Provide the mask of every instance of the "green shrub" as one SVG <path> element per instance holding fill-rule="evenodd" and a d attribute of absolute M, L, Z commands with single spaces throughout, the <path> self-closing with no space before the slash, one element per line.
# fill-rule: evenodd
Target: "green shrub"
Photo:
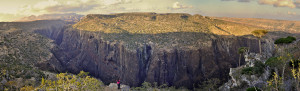
<path fill-rule="evenodd" d="M 147 89 L 152 87 L 151 83 L 147 82 L 143 82 L 145 83 L 142 83 L 142 88 L 143 88 Z"/>
<path fill-rule="evenodd" d="M 278 57 L 272 57 L 268 59 L 265 63 L 266 65 L 272 67 L 276 67 L 280 64 L 282 63 L 279 59 L 278 61 Z"/>
<path fill-rule="evenodd" d="M 256 61 L 254 66 L 253 69 L 254 74 L 258 74 L 259 76 L 264 73 L 264 69 L 265 67 L 264 63 L 263 63 L 260 61 Z"/>
<path fill-rule="evenodd" d="M 26 76 L 25 74 L 25 79 L 31 79 L 32 76 L 28 74 Z"/>
<path fill-rule="evenodd" d="M 253 75 L 254 74 L 253 69 L 253 67 L 247 67 L 242 69 L 242 74 L 251 75 Z"/>
<path fill-rule="evenodd" d="M 260 89 L 255 87 L 250 87 L 252 88 L 247 88 L 247 90 L 245 91 L 262 91 Z"/>
<path fill-rule="evenodd" d="M 254 75 L 255 74 L 260 76 L 260 75 L 264 73 L 264 70 L 265 66 L 261 61 L 257 61 L 253 64 L 255 64 L 254 67 L 247 67 L 242 69 L 242 74 L 250 75 Z"/>
<path fill-rule="evenodd" d="M 296 38 L 291 36 L 286 37 L 288 38 L 280 38 L 276 40 L 275 40 L 274 44 L 286 44 L 291 43 L 296 40 Z"/>
<path fill-rule="evenodd" d="M 289 36 L 286 38 L 294 41 L 297 39 L 295 37 Z"/>

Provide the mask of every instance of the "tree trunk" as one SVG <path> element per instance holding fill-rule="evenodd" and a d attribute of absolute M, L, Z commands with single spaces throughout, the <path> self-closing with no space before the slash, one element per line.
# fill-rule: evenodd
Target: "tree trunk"
<path fill-rule="evenodd" d="M 282 82 L 284 85 L 284 76 L 286 63 L 285 61 L 284 64 L 282 74 Z"/>
<path fill-rule="evenodd" d="M 261 40 L 259 38 L 258 42 L 259 40 L 259 49 L 260 55 L 262 53 L 261 44 Z"/>
<path fill-rule="evenodd" d="M 240 63 L 242 54 L 240 54 L 239 61 L 239 65 L 237 66 L 240 66 Z"/>
<path fill-rule="evenodd" d="M 298 89 L 299 84 L 299 77 L 295 79 L 296 85 L 296 91 L 300 91 L 298 90 L 299 88 Z"/>

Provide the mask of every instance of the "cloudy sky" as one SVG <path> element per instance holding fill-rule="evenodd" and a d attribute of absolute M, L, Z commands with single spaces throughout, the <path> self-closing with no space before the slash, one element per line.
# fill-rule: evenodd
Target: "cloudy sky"
<path fill-rule="evenodd" d="M 182 13 L 199 14 L 207 16 L 230 17 L 255 18 L 267 18 L 271 19 L 292 20 L 296 20 L 300 21 L 300 0 L 0 0 L 0 21 L 11 21 L 16 20 L 22 17 L 33 15 L 52 14 L 72 13 L 83 14 L 107 14 L 111 13 L 132 12 L 146 12 L 169 13 Z"/>

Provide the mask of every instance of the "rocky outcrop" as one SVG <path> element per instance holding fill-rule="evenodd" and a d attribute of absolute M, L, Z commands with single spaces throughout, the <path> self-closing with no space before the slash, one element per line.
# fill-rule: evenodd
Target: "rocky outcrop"
<path fill-rule="evenodd" d="M 258 44 L 256 39 L 244 37 L 226 36 L 208 35 L 212 37 L 208 40 L 199 42 L 202 46 L 195 48 L 175 48 L 165 49 L 157 47 L 158 46 L 149 41 L 144 43 L 145 44 L 134 49 L 130 49 L 125 46 L 123 41 L 108 41 L 103 39 L 101 33 L 97 32 L 85 31 L 65 27 L 63 28 L 54 28 L 35 31 L 54 40 L 58 47 L 52 48 L 53 58 L 46 63 L 40 65 L 49 69 L 61 72 L 66 72 L 77 73 L 82 70 L 89 72 L 92 75 L 101 79 L 106 84 L 113 82 L 120 77 L 122 83 L 127 84 L 130 86 L 140 86 L 144 81 L 151 82 L 158 82 L 158 85 L 165 84 L 176 86 L 183 86 L 192 88 L 194 84 L 199 84 L 206 79 L 217 78 L 224 82 L 228 79 L 229 68 L 236 67 L 238 58 L 237 49 L 240 47 L 250 47 L 250 52 L 258 52 Z M 271 51 L 272 49 L 265 48 L 266 51 Z M 262 43 L 266 44 L 267 42 Z"/>
<path fill-rule="evenodd" d="M 236 68 L 230 68 L 229 76 L 232 78 L 227 82 L 221 86 L 220 86 L 219 90 L 225 91 L 238 90 L 245 90 L 249 87 L 257 87 L 261 88 L 267 86 L 268 83 L 267 82 L 271 73 L 269 68 L 267 68 L 261 69 L 265 71 L 260 75 L 251 75 L 243 74 L 242 71 L 244 68 L 249 67 L 254 67 L 254 65 L 255 61 L 259 61 L 264 63 L 267 59 L 266 56 L 268 55 L 262 55 L 254 53 L 247 53 L 243 56 L 245 56 L 245 60 L 246 64 Z"/>

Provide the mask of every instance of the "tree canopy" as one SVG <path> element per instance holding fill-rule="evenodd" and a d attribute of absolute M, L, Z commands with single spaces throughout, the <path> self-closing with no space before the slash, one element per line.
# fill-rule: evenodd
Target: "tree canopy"
<path fill-rule="evenodd" d="M 289 36 L 285 38 L 280 38 L 276 40 L 275 40 L 274 44 L 286 44 L 291 43 L 296 40 L 296 38 L 291 36 Z"/>
<path fill-rule="evenodd" d="M 248 50 L 250 49 L 247 47 L 240 47 L 238 50 L 238 54 L 241 54 L 247 51 Z"/>
<path fill-rule="evenodd" d="M 261 38 L 261 37 L 266 35 L 268 32 L 267 30 L 257 30 L 250 32 L 255 36 L 259 38 Z"/>

